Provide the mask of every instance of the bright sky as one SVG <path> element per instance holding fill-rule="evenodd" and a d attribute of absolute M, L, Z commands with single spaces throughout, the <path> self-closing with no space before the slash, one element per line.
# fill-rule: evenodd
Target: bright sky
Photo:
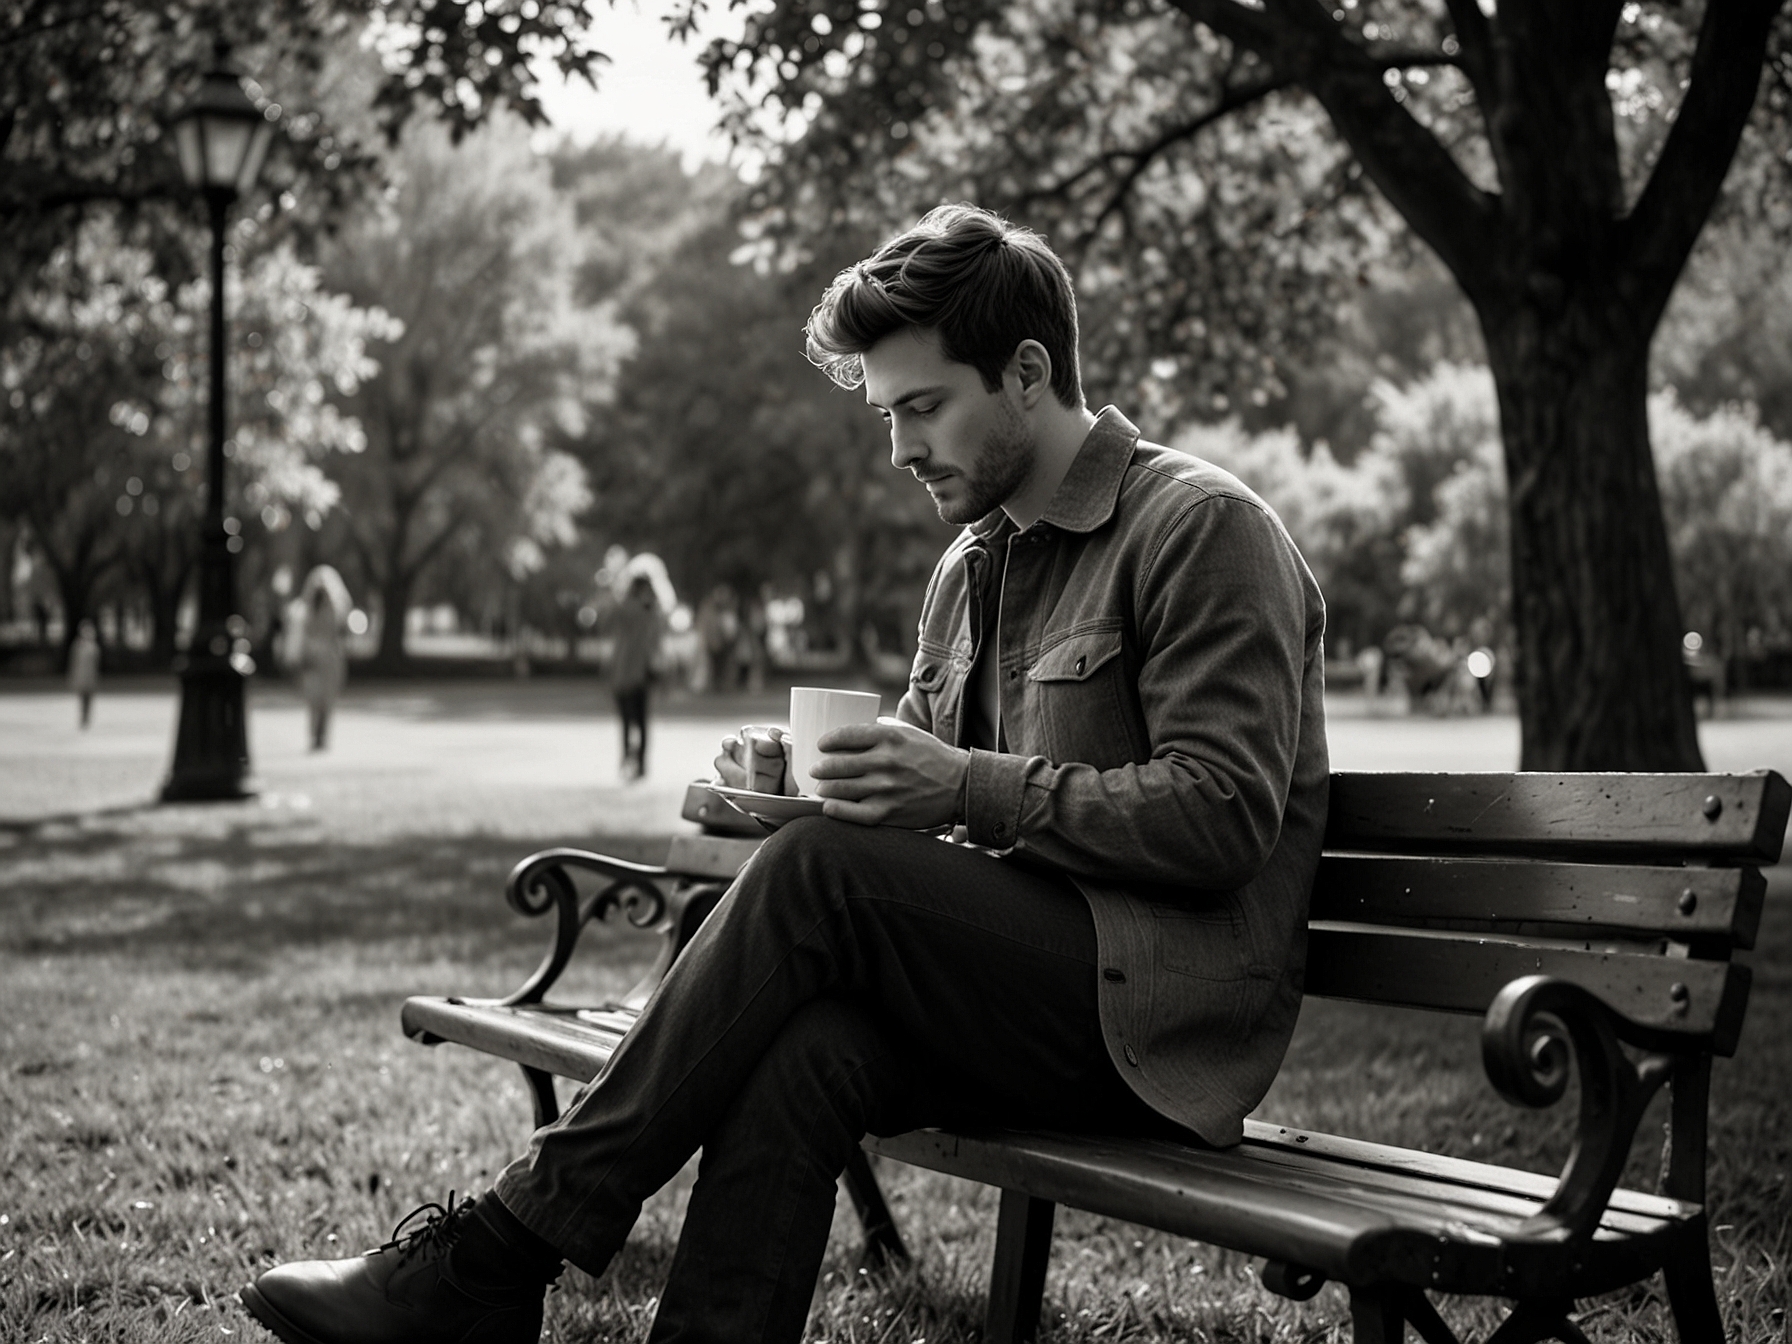
<path fill-rule="evenodd" d="M 594 44 L 612 59 L 601 70 L 595 92 L 580 79 L 566 84 L 549 65 L 541 70 L 540 94 L 556 133 L 567 133 L 577 142 L 587 142 L 601 135 L 618 132 L 648 144 L 665 143 L 682 152 L 687 170 L 704 160 L 727 161 L 727 139 L 714 130 L 718 110 L 708 97 L 696 59 L 712 34 L 739 31 L 740 11 L 728 13 L 726 0 L 713 0 L 702 34 L 682 43 L 668 38 L 658 5 L 615 0 L 612 7 L 602 10 L 592 34 Z"/>

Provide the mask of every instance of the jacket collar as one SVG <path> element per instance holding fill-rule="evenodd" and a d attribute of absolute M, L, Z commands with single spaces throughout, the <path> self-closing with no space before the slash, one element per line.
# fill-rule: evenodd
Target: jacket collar
<path fill-rule="evenodd" d="M 1101 410 L 1041 520 L 1067 531 L 1088 533 L 1107 523 L 1115 511 L 1120 488 L 1141 432 L 1111 404 Z M 994 541 L 999 533 L 1013 528 L 1005 512 L 998 507 L 969 527 L 980 540 Z"/>

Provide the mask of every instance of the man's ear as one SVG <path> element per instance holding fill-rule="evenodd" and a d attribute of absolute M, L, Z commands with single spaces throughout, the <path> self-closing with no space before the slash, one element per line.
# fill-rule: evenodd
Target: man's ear
<path fill-rule="evenodd" d="M 1023 406 L 1031 410 L 1051 390 L 1052 368 L 1050 355 L 1038 340 L 1026 339 L 1018 345 L 1010 361 L 1009 372 L 1017 376 Z"/>

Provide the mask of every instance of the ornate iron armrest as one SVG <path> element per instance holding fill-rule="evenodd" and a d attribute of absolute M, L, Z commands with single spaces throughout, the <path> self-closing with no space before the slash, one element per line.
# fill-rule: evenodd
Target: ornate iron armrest
<path fill-rule="evenodd" d="M 669 888 L 677 878 L 664 867 L 639 864 L 577 849 L 557 848 L 539 852 L 522 860 L 512 871 L 506 885 L 506 900 L 518 913 L 535 918 L 551 909 L 557 914 L 554 941 L 539 967 L 519 989 L 503 999 L 488 1001 L 505 1007 L 540 1003 L 569 960 L 585 924 L 620 908 L 634 927 L 659 933 L 668 944 L 650 977 L 655 981 L 669 963 L 676 922 L 668 918 Z M 581 904 L 576 886 L 567 869 L 595 872 L 608 881 Z M 626 1003 L 637 996 L 632 991 Z"/>
<path fill-rule="evenodd" d="M 1516 1241 L 1565 1245 L 1591 1238 L 1626 1162 L 1639 1121 L 1650 1099 L 1687 1055 L 1672 1048 L 1659 1033 L 1634 1022 L 1576 983 L 1535 974 L 1507 983 L 1487 1010 L 1482 1031 L 1483 1064 L 1494 1088 L 1511 1103 L 1536 1108 L 1548 1107 L 1562 1097 L 1568 1083 L 1571 1052 L 1581 1084 L 1579 1118 L 1571 1152 L 1551 1198 L 1516 1229 Z M 1620 1047 L 1621 1040 L 1648 1051 L 1633 1062 Z"/>

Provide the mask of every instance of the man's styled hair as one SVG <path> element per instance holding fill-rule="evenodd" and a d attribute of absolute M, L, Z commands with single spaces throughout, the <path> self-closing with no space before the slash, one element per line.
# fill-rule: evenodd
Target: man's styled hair
<path fill-rule="evenodd" d="M 1019 343 L 1030 338 L 1039 342 L 1051 358 L 1053 394 L 1068 409 L 1083 405 L 1078 359 L 1078 327 L 1073 288 L 1066 268 L 1040 235 L 969 203 L 934 208 L 909 230 L 882 246 L 871 258 L 847 268 L 835 278 L 807 322 L 805 355 L 843 389 L 863 384 L 862 354 L 893 332 L 911 328 L 937 331 L 942 355 L 977 369 L 987 390 L 994 393 Z"/>

